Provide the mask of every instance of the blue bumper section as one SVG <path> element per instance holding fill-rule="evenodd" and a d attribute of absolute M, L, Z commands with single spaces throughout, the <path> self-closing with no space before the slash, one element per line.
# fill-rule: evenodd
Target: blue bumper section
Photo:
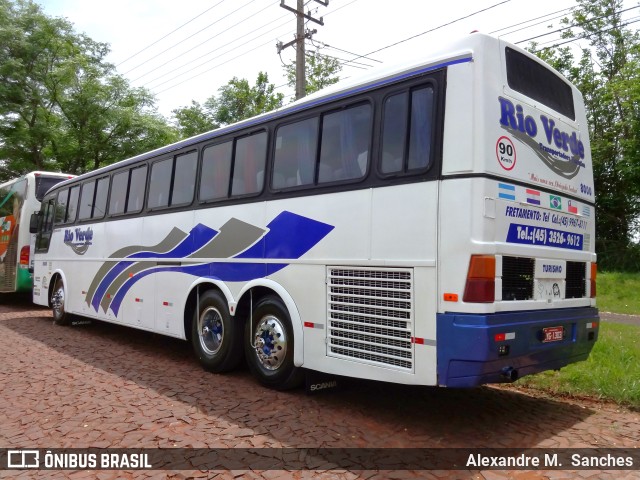
<path fill-rule="evenodd" d="M 437 315 L 437 368 L 439 385 L 450 387 L 471 387 L 487 383 L 500 383 L 509 382 L 525 375 L 556 369 L 587 358 L 598 336 L 599 317 L 597 308 L 578 308 L 513 312 L 481 315 L 449 313 Z M 545 342 L 545 328 L 563 327 L 563 339 Z"/>

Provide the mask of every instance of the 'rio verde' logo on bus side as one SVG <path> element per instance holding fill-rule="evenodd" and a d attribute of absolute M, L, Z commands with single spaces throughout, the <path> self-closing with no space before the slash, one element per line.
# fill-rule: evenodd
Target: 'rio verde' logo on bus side
<path fill-rule="evenodd" d="M 92 229 L 90 227 L 86 229 L 75 228 L 77 229 L 65 229 L 64 234 L 64 243 L 70 247 L 77 255 L 84 255 L 87 251 L 90 245 L 92 245 L 93 233 Z"/>
<path fill-rule="evenodd" d="M 554 172 L 568 179 L 575 177 L 579 171 L 580 167 L 584 167 L 585 149 L 583 142 L 579 140 L 575 131 L 568 133 L 558 128 L 554 120 L 549 118 L 545 115 L 540 115 L 540 122 L 542 126 L 543 139 L 546 143 L 537 140 L 539 130 L 538 123 L 531 115 L 526 115 L 522 106 L 518 104 L 514 105 L 511 101 L 499 96 L 500 110 L 500 125 L 516 138 L 531 148 L 542 161 Z"/>

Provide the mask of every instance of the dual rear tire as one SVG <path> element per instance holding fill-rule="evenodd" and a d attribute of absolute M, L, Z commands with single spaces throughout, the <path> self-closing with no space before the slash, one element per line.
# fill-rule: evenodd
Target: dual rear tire
<path fill-rule="evenodd" d="M 293 364 L 294 341 L 291 320 L 286 308 L 280 299 L 274 296 L 263 297 L 255 306 L 251 316 L 243 324 L 242 319 L 231 317 L 226 300 L 220 292 L 210 290 L 201 295 L 192 323 L 192 345 L 195 353 L 203 368 L 216 373 L 220 373 L 232 370 L 238 366 L 245 356 L 251 373 L 262 385 L 279 390 L 294 388 L 300 384 L 303 378 L 303 371 Z"/>

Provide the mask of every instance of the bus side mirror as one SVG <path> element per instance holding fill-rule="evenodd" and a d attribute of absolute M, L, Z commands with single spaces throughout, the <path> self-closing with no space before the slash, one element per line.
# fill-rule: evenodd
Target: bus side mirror
<path fill-rule="evenodd" d="M 41 212 L 38 211 L 33 213 L 30 218 L 29 231 L 29 232 L 33 234 L 38 232 L 40 224 L 40 220 L 42 216 Z"/>

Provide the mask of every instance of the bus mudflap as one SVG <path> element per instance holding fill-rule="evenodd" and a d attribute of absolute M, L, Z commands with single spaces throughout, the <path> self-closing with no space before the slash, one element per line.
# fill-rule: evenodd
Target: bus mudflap
<path fill-rule="evenodd" d="M 597 309 L 592 307 L 485 314 L 444 313 L 437 316 L 437 357 L 438 385 L 450 387 L 471 387 L 483 384 L 512 382 L 523 376 L 548 370 L 556 370 L 569 364 L 587 359 L 598 335 L 599 318 Z"/>

